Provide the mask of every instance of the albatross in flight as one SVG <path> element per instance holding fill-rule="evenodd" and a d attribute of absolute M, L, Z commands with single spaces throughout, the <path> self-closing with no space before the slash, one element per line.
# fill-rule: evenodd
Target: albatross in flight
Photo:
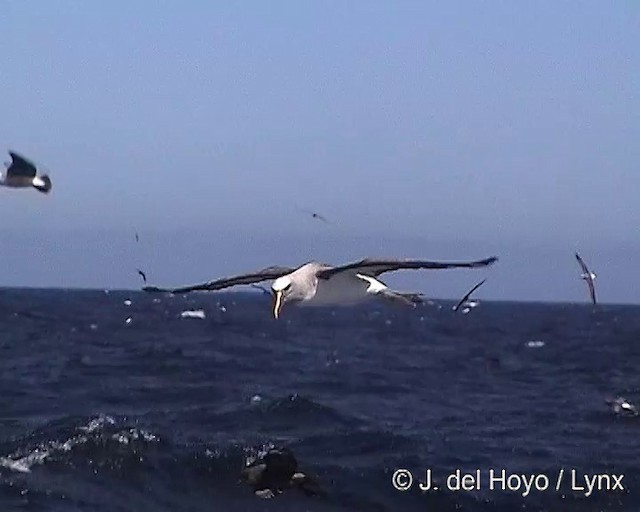
<path fill-rule="evenodd" d="M 497 261 L 497 256 L 481 260 L 468 262 L 443 262 L 403 259 L 366 259 L 340 266 L 332 266 L 314 261 L 306 263 L 297 268 L 273 266 L 251 273 L 173 289 L 153 287 L 144 287 L 143 291 L 152 292 L 185 293 L 193 291 L 215 291 L 238 285 L 252 284 L 268 280 L 273 280 L 271 287 L 274 299 L 273 308 L 273 315 L 277 319 L 284 304 L 291 303 L 313 306 L 323 306 L 335 304 L 348 305 L 360 302 L 370 297 L 380 297 L 412 304 L 420 301 L 420 295 L 393 291 L 377 278 L 387 272 L 410 269 L 482 268 L 491 265 Z"/>
<path fill-rule="evenodd" d="M 327 218 L 317 212 L 302 208 L 298 208 L 299 211 L 306 214 L 310 215 L 313 219 L 319 220 L 327 224 L 331 224 L 330 223 Z"/>
<path fill-rule="evenodd" d="M 588 286 L 591 300 L 594 305 L 597 303 L 594 283 L 594 279 L 597 277 L 595 273 L 590 271 L 585 263 L 578 253 L 576 251 L 575 256 L 580 266 L 582 271 L 580 278 L 586 281 Z"/>
<path fill-rule="evenodd" d="M 138 274 L 139 274 L 145 284 L 147 283 L 147 280 L 146 273 L 140 269 L 136 269 Z"/>
<path fill-rule="evenodd" d="M 0 177 L 0 185 L 13 188 L 26 188 L 33 187 L 43 193 L 48 193 L 52 187 L 52 183 L 48 175 L 44 174 L 37 176 L 37 168 L 33 163 L 13 151 L 8 151 L 13 161 L 9 164 L 5 163 L 7 169 L 5 174 Z"/>
<path fill-rule="evenodd" d="M 472 293 L 480 287 L 487 280 L 485 279 L 484 279 L 478 283 L 467 292 L 452 309 L 454 310 L 452 311 L 458 311 L 458 310 L 463 304 L 467 303 L 469 308 L 470 307 L 476 307 L 474 306 L 478 304 L 477 303 L 472 306 L 471 305 L 471 304 L 467 302 Z"/>

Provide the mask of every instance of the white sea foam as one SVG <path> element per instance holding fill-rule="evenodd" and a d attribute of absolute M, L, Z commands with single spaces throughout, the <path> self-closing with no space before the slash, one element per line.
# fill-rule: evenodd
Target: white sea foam
<path fill-rule="evenodd" d="M 181 312 L 180 317 L 183 318 L 190 318 L 203 319 L 206 317 L 205 312 L 204 310 L 186 310 Z"/>

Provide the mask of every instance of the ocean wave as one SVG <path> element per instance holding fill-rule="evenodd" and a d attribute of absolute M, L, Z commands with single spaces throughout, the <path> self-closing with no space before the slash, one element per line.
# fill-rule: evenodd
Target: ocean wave
<path fill-rule="evenodd" d="M 68 419 L 48 424 L 24 438 L 13 441 L 18 446 L 5 456 L 0 457 L 0 467 L 17 472 L 28 473 L 36 466 L 46 463 L 84 463 L 97 466 L 114 468 L 122 466 L 125 462 L 132 463 L 142 460 L 141 455 L 148 445 L 159 443 L 160 439 L 157 435 L 144 429 L 128 426 L 108 415 L 99 415 L 79 424 L 74 420 Z"/>

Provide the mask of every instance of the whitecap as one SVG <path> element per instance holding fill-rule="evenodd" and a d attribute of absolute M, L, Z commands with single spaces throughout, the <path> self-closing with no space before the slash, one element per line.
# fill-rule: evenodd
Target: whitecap
<path fill-rule="evenodd" d="M 30 473 L 33 465 L 42 463 L 49 455 L 49 451 L 36 448 L 33 452 L 23 457 L 17 459 L 13 459 L 9 457 L 4 457 L 0 458 L 0 465 L 14 471 L 24 473 Z"/>
<path fill-rule="evenodd" d="M 111 425 L 115 425 L 115 420 L 111 417 L 107 415 L 102 415 L 95 418 L 91 419 L 87 425 L 85 426 L 78 427 L 78 430 L 89 433 L 93 432 L 98 429 L 102 428 L 106 424 Z"/>
<path fill-rule="evenodd" d="M 181 312 L 180 317 L 183 318 L 192 318 L 203 319 L 206 317 L 205 312 L 204 310 L 186 310 Z"/>

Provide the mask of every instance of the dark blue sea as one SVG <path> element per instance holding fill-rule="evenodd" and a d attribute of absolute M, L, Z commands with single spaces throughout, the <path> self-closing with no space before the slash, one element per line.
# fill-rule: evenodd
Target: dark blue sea
<path fill-rule="evenodd" d="M 468 314 L 452 313 L 450 302 L 443 301 L 412 308 L 383 304 L 340 309 L 285 309 L 279 322 L 271 318 L 269 297 L 252 293 L 202 294 L 171 296 L 119 291 L 27 290 L 0 289 L 0 511 L 164 511 L 168 512 L 197 511 L 625 511 L 640 510 L 640 418 L 615 416 L 604 399 L 620 396 L 640 403 L 640 307 L 483 302 Z M 300 470 L 313 477 L 327 494 L 312 497 L 291 488 L 269 500 L 259 499 L 239 477 L 247 457 L 259 455 L 272 446 L 289 448 L 296 456 Z M 391 478 L 400 469 L 410 470 L 415 481 L 408 491 L 395 490 Z M 469 490 L 454 490 L 456 470 L 476 480 Z M 598 488 L 587 496 L 583 476 L 601 476 Z M 516 484 L 534 476 L 539 488 L 527 492 Z M 420 490 L 429 468 L 437 490 Z M 204 310 L 205 318 L 182 318 L 185 310 Z M 500 487 L 503 469 L 513 489 Z"/>

